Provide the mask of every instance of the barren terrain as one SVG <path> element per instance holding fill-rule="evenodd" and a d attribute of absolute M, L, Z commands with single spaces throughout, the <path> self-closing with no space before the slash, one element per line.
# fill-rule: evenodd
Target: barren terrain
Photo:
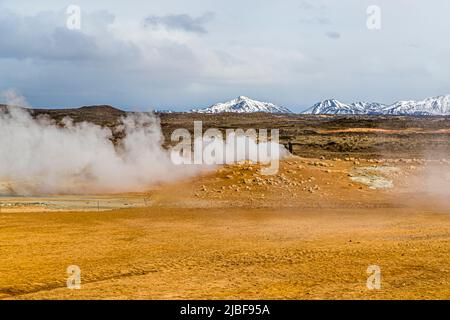
<path fill-rule="evenodd" d="M 417 119 L 410 125 L 403 119 L 372 119 L 376 125 L 370 127 L 364 119 L 343 120 L 328 118 L 314 122 L 302 118 L 290 126 L 284 141 L 295 141 L 294 155 L 283 160 L 278 175 L 262 176 L 259 164 L 245 163 L 220 167 L 201 177 L 149 188 L 148 192 L 136 194 L 76 196 L 0 197 L 0 298 L 9 299 L 427 299 L 450 299 L 450 163 L 448 153 L 448 119 Z M 368 265 L 379 265 L 382 275 L 381 290 L 369 290 L 366 285 Z M 66 287 L 68 265 L 78 265 L 81 269 L 81 290 L 71 290 Z M 162 124 L 166 132 L 177 125 L 175 118 L 184 115 L 163 115 Z M 426 148 L 408 149 L 410 145 L 434 144 L 438 147 L 434 153 L 426 153 Z M 330 141 L 349 146 L 345 151 L 324 148 Z M 372 144 L 382 140 L 395 147 L 382 149 Z M 222 122 L 221 128 L 239 126 L 241 121 Z M 297 135 L 291 135 L 293 130 L 300 130 Z M 389 121 L 398 121 L 392 128 Z M 359 141 L 367 141 L 367 148 Z M 396 143 L 405 148 L 395 148 Z"/>

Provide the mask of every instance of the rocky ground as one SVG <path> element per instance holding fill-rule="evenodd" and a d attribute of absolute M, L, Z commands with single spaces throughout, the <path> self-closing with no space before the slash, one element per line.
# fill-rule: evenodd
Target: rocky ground
<path fill-rule="evenodd" d="M 238 115 L 160 114 L 166 146 L 170 145 L 170 133 L 177 128 L 192 129 L 193 121 L 203 121 L 203 130 L 213 127 L 221 130 L 241 128 L 279 128 L 281 143 L 292 142 L 294 155 L 281 161 L 279 173 L 271 176 L 264 176 L 261 165 L 247 162 L 219 167 L 195 178 L 151 188 L 143 193 L 80 196 L 0 197 L 0 298 L 9 299 L 335 299 L 450 299 L 450 117 L 380 117 L 276 115 L 260 114 Z M 89 121 L 113 128 L 126 113 L 108 106 L 99 107 L 64 110 L 33 110 L 35 116 L 49 116 L 57 122 L 68 115 L 76 121 Z M 67 267 L 75 264 L 81 268 L 81 290 L 67 289 Z M 367 286 L 367 267 L 377 265 L 381 270 L 381 289 L 372 291 Z M 0 181 L 0 193 L 8 194 L 8 182 Z"/>
<path fill-rule="evenodd" d="M 282 161 L 277 175 L 262 176 L 261 166 L 249 162 L 221 167 L 201 177 L 158 187 L 144 194 L 122 195 L 126 202 L 148 200 L 142 206 L 126 209 L 118 205 L 117 210 L 70 207 L 70 199 L 39 199 L 40 212 L 30 212 L 36 199 L 20 199 L 22 207 L 17 211 L 3 199 L 0 220 L 0 297 L 6 299 L 100 299 L 104 298 L 121 299 L 214 299 L 218 298 L 241 299 L 426 299 L 450 298 L 450 228 L 449 175 L 450 163 L 448 159 L 432 160 L 408 158 L 398 159 L 330 158 L 324 156 L 316 158 L 291 157 Z M 81 290 L 71 290 L 66 287 L 68 265 L 78 265 L 83 273 Z M 369 290 L 366 285 L 368 265 L 379 265 L 382 273 L 381 290 Z M 59 201 L 60 207 L 42 208 L 47 201 Z M 107 202 L 121 197 L 102 195 L 102 201 Z"/>

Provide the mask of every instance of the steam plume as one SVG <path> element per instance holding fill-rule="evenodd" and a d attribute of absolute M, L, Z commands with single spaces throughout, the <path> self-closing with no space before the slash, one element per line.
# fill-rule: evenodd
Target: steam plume
<path fill-rule="evenodd" d="M 112 142 L 113 132 L 109 129 L 90 123 L 75 123 L 69 118 L 63 119 L 62 124 L 58 124 L 48 118 L 42 117 L 35 119 L 24 108 L 9 107 L 0 111 L 0 194 L 17 194 L 21 195 L 50 194 L 110 193 L 143 191 L 153 184 L 184 178 L 195 174 L 209 166 L 177 165 L 171 161 L 170 152 L 162 147 L 162 134 L 159 120 L 153 114 L 143 113 L 131 114 L 121 119 L 121 124 L 117 129 L 124 138 L 116 145 Z M 12 89 L 2 95 L 8 105 L 25 106 L 29 105 L 23 97 Z"/>
<path fill-rule="evenodd" d="M 45 118 L 35 120 L 27 112 L 11 107 L 8 113 L 1 113 L 0 118 L 0 181 L 8 181 L 8 185 L 3 187 L 15 193 L 22 194 L 47 193 L 70 193 L 138 191 L 153 184 L 183 177 L 193 173 L 194 167 L 173 166 L 167 153 L 161 146 L 161 133 L 158 121 L 154 116 L 147 114 L 139 114 L 131 115 L 123 119 L 121 128 L 126 136 L 117 147 L 111 142 L 112 134 L 110 129 L 87 123 L 73 124 L 70 119 L 65 119 L 63 128 Z"/>

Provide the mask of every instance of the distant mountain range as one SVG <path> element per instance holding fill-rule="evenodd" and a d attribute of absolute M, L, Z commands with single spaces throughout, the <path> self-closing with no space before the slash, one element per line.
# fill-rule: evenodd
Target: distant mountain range
<path fill-rule="evenodd" d="M 414 116 L 435 115 L 450 115 L 450 95 L 442 96 L 429 98 L 419 101 L 399 101 L 393 104 L 389 105 L 373 102 L 366 102 L 344 103 L 334 99 L 324 100 L 314 105 L 305 111 L 299 113 L 304 114 L 346 115 L 410 115 Z M 293 113 L 289 109 L 271 103 L 254 100 L 244 96 L 241 96 L 237 98 L 227 102 L 215 104 L 207 108 L 190 110 L 191 112 L 202 113 L 220 113 L 224 112 L 241 113 L 266 112 L 269 113 Z"/>
<path fill-rule="evenodd" d="M 334 99 L 328 99 L 320 102 L 316 104 L 302 113 L 305 114 L 333 114 L 337 115 L 366 114 L 381 114 L 385 107 L 383 104 L 377 103 L 360 102 L 348 104 L 339 101 Z"/>
<path fill-rule="evenodd" d="M 215 104 L 207 108 L 201 109 L 197 109 L 191 110 L 191 112 L 202 113 L 220 113 L 224 112 L 241 113 L 253 113 L 257 112 L 276 113 L 292 113 L 289 109 L 276 105 L 272 103 L 256 101 L 244 96 L 241 96 L 237 98 L 227 102 Z"/>
<path fill-rule="evenodd" d="M 307 114 L 342 114 L 385 115 L 411 115 L 415 116 L 426 115 L 450 115 L 450 95 L 442 96 L 429 98 L 419 101 L 399 101 L 390 105 L 386 105 L 378 103 L 358 102 L 349 104 L 343 103 L 337 100 L 325 100 L 316 104 L 302 113 Z"/>
<path fill-rule="evenodd" d="M 373 102 L 366 102 L 344 103 L 334 99 L 330 99 L 319 102 L 299 114 L 323 115 L 404 115 L 409 116 L 450 115 L 450 95 L 433 97 L 418 101 L 399 101 L 390 105 Z M 271 103 L 254 100 L 244 96 L 242 96 L 224 103 L 218 103 L 206 108 L 198 109 L 194 109 L 188 112 L 213 114 L 220 113 L 256 113 L 291 114 L 293 112 L 287 108 Z M 100 115 L 107 117 L 110 115 L 119 116 L 123 115 L 127 112 L 108 106 L 90 106 L 81 108 L 67 109 L 29 109 L 34 114 L 58 114 L 64 111 L 70 116 L 84 118 L 94 118 Z M 164 110 L 154 110 L 158 113 L 171 113 L 176 111 Z M 0 112 L 6 110 L 7 106 L 0 104 Z"/>

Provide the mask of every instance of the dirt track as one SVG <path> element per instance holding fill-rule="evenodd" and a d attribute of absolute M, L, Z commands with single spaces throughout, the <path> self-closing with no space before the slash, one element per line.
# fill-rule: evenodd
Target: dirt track
<path fill-rule="evenodd" d="M 406 160 L 393 163 L 379 163 L 355 159 L 345 161 L 295 158 L 284 160 L 278 176 L 260 176 L 259 166 L 246 164 L 226 167 L 204 177 L 162 187 L 147 194 L 152 201 L 146 207 L 111 211 L 26 213 L 4 212 L 0 213 L 0 297 L 7 299 L 73 298 L 152 299 L 180 298 L 189 299 L 213 299 L 220 298 L 243 299 L 352 299 L 356 298 L 391 299 L 450 298 L 450 208 L 447 196 L 423 193 L 416 184 L 427 164 Z M 399 171 L 388 171 L 387 179 L 393 179 L 393 189 L 378 190 L 351 181 L 349 173 L 356 168 L 366 168 L 374 166 L 395 166 Z M 77 264 L 82 270 L 82 290 L 66 289 L 66 267 Z M 382 272 L 382 289 L 370 291 L 366 288 L 367 266 L 380 265 Z M 448 163 L 441 163 L 443 172 L 449 169 Z"/>

